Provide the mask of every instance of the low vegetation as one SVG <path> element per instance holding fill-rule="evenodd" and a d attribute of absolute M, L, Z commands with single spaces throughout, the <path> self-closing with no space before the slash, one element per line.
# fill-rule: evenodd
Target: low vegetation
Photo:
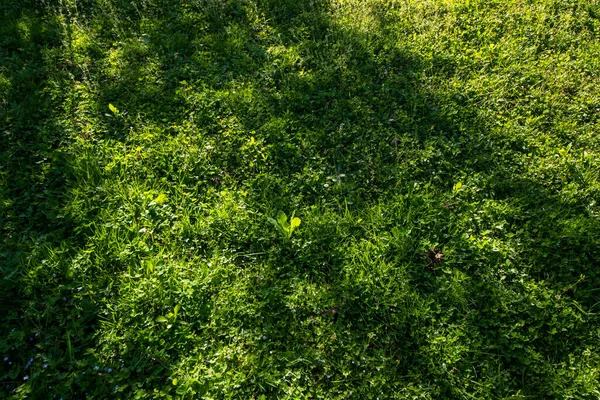
<path fill-rule="evenodd" d="M 600 395 L 600 3 L 596 0 L 1 0 L 0 8 L 0 394 L 4 398 L 239 399 L 597 399 Z"/>

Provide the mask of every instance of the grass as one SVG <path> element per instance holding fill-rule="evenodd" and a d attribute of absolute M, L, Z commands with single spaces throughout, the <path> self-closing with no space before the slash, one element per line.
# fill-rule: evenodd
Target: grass
<path fill-rule="evenodd" d="M 594 399 L 600 397 L 600 274 L 600 136 L 600 3 L 595 0 L 486 1 L 476 0 L 177 0 L 4 0 L 0 5 L 0 391 L 3 398 L 196 398 L 301 399 L 308 398 L 407 399 Z"/>

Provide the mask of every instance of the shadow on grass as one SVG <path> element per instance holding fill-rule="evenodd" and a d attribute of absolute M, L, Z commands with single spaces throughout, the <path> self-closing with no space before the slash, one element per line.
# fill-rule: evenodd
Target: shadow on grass
<path fill-rule="evenodd" d="M 24 355 L 43 347 L 48 359 L 70 361 L 56 371 L 76 371 L 88 348 L 98 346 L 110 336 L 99 322 L 101 304 L 91 296 L 110 292 L 108 278 L 87 273 L 55 279 L 44 272 L 42 244 L 54 254 L 66 252 L 65 265 L 94 248 L 93 230 L 104 222 L 93 212 L 80 219 L 59 218 L 80 174 L 65 144 L 79 134 L 60 130 L 74 114 L 56 112 L 66 100 L 45 98 L 46 87 L 91 81 L 91 112 L 99 130 L 83 140 L 129 145 L 132 133 L 151 125 L 175 137 L 185 137 L 185 125 L 202 133 L 202 143 L 212 146 L 210 172 L 199 166 L 187 171 L 175 162 L 150 165 L 136 179 L 175 181 L 201 192 L 230 189 L 248 191 L 245 201 L 256 213 L 247 220 L 233 222 L 228 231 L 190 232 L 174 241 L 200 238 L 200 249 L 191 260 L 202 263 L 214 252 L 261 255 L 235 265 L 255 278 L 242 292 L 253 305 L 252 311 L 216 307 L 226 290 L 206 289 L 187 298 L 189 326 L 178 331 L 156 330 L 149 337 L 123 335 L 122 340 L 129 347 L 127 379 L 146 389 L 169 387 L 171 374 L 186 360 L 182 348 L 170 347 L 166 357 L 158 348 L 163 342 L 191 342 L 182 347 L 207 363 L 210 355 L 193 347 L 206 328 L 192 318 L 194 304 L 203 303 L 197 320 L 215 322 L 213 341 L 223 344 L 236 340 L 239 328 L 270 339 L 267 344 L 251 339 L 245 347 L 265 366 L 264 371 L 221 359 L 219 363 L 248 375 L 240 380 L 248 393 L 282 394 L 283 370 L 306 374 L 304 387 L 345 396 L 352 390 L 367 396 L 380 389 L 404 387 L 456 399 L 472 391 L 466 384 L 475 380 L 481 393 L 552 396 L 557 390 L 557 365 L 569 362 L 569 355 L 597 344 L 590 328 L 597 299 L 595 292 L 599 228 L 594 220 L 582 217 L 583 203 L 563 204 L 545 185 L 516 178 L 515 162 L 521 155 L 511 140 L 490 134 L 490 121 L 483 120 L 461 93 L 440 93 L 425 84 L 426 69 L 453 76 L 453 60 L 424 59 L 386 38 L 390 28 L 375 9 L 370 15 L 376 28 L 366 31 L 332 18 L 332 4 L 311 1 L 110 3 L 114 7 L 79 15 L 105 27 L 85 53 L 94 59 L 89 70 L 47 65 L 60 41 L 61 25 L 48 13 L 44 25 L 31 24 L 31 34 L 23 36 L 17 23 L 7 29 L 11 43 L 3 45 L 3 65 L 9 67 L 7 96 L 8 113 L 2 125 L 3 205 L 3 286 L 9 311 L 1 326 L 6 336 L 18 325 L 24 337 L 10 337 Z M 280 210 L 302 210 L 303 225 L 294 242 L 258 232 L 267 226 L 264 216 Z M 131 267 L 113 254 L 98 254 L 96 263 L 120 274 Z M 457 181 L 480 176 L 481 190 L 460 198 L 454 191 Z M 55 326 L 47 342 L 26 343 L 28 335 Z M 506 220 L 504 230 L 525 240 L 517 245 L 490 224 Z M 40 308 L 43 318 L 19 321 L 20 310 Z M 350 373 L 347 383 L 331 383 L 330 371 Z M 84 390 L 92 381 L 74 377 L 69 390 Z M 444 253 L 450 254 L 438 265 L 428 258 L 428 250 Z M 97 385 L 108 382 L 106 396 L 119 377 L 97 376 Z M 106 116 L 109 103 L 115 105 L 126 117 Z M 228 321 L 235 321 L 235 333 L 218 332 L 219 322 L 229 328 Z M 59 292 L 45 293 L 48 282 L 64 285 Z M 148 252 L 155 257 L 163 252 L 156 242 Z M 140 304 L 147 314 L 158 310 L 159 306 Z M 224 234 L 217 248 L 211 236 Z M 209 389 L 219 379 L 206 377 Z M 575 285 L 581 273 L 588 277 Z"/>

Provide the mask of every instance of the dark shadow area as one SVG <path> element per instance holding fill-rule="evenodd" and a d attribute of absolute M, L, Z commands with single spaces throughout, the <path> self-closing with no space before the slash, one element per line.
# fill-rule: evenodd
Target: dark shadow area
<path fill-rule="evenodd" d="M 67 344 L 81 352 L 93 342 L 92 329 L 97 319 L 97 309 L 91 301 L 73 301 L 71 295 L 79 284 L 76 280 L 59 277 L 44 271 L 48 251 L 65 254 L 73 250 L 66 245 L 74 239 L 76 225 L 61 211 L 68 200 L 69 176 L 71 172 L 71 158 L 65 148 L 70 136 L 64 127 L 61 103 L 65 102 L 67 94 L 57 98 L 49 95 L 48 89 L 62 84 L 69 79 L 68 66 L 59 54 L 62 44 L 62 27 L 58 18 L 40 1 L 2 2 L 0 10 L 0 70 L 3 79 L 0 97 L 0 311 L 3 316 L 0 331 L 4 361 L 1 367 L 3 394 L 15 394 L 14 389 L 23 382 L 22 375 L 31 376 L 27 361 L 43 347 L 46 359 L 59 360 L 67 356 Z M 43 384 L 43 379 L 37 379 L 38 384 Z"/>

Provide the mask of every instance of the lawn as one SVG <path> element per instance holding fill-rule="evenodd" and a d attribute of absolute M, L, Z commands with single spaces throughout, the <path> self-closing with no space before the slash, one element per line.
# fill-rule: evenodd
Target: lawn
<path fill-rule="evenodd" d="M 599 399 L 600 391 L 600 0 L 1 0 L 0 7 L 0 398 L 22 399 Z"/>

